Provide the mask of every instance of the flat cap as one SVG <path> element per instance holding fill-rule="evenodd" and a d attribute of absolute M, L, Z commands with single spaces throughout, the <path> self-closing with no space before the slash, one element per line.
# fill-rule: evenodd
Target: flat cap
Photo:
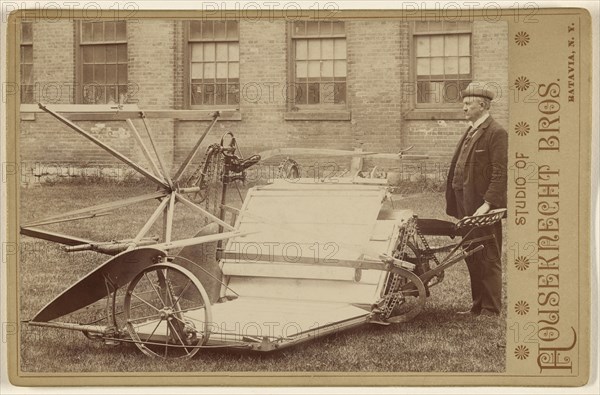
<path fill-rule="evenodd" d="M 461 97 L 467 97 L 471 96 L 480 97 L 486 98 L 490 100 L 493 100 L 495 96 L 494 92 L 487 89 L 485 89 L 485 84 L 478 82 L 471 82 L 461 93 Z"/>

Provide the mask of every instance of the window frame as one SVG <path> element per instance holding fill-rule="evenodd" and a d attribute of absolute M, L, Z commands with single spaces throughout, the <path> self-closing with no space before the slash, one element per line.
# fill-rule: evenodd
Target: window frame
<path fill-rule="evenodd" d="M 19 26 L 19 86 L 20 104 L 34 104 L 36 99 L 35 96 L 35 92 L 34 88 L 35 84 L 33 73 L 34 67 L 33 52 L 34 48 L 33 31 L 33 21 L 29 20 L 21 20 Z M 23 84 L 23 65 L 31 65 L 31 84 Z M 31 63 L 23 63 L 23 48 L 28 46 L 31 50 Z M 31 30 L 31 41 L 23 41 L 23 28 L 25 24 L 29 25 Z M 31 101 L 24 101 L 23 96 L 23 88 L 28 85 L 31 89 Z"/>
<path fill-rule="evenodd" d="M 294 34 L 294 21 L 287 22 L 286 25 L 288 55 L 287 64 L 287 77 L 288 85 L 286 101 L 287 105 L 287 112 L 285 116 L 285 120 L 351 120 L 351 114 L 348 110 L 349 95 L 348 72 L 348 42 L 347 27 L 348 21 L 337 21 L 333 20 L 323 22 L 342 22 L 344 25 L 344 34 L 333 34 L 325 36 L 321 35 L 297 37 Z M 337 39 L 343 38 L 346 42 L 345 58 L 346 68 L 345 86 L 346 96 L 344 103 L 328 103 L 306 104 L 300 104 L 296 102 L 294 97 L 289 97 L 294 93 L 288 87 L 296 85 L 296 59 L 295 55 L 296 41 L 298 39 L 310 40 L 311 39 Z"/>
<path fill-rule="evenodd" d="M 85 85 L 83 82 L 83 46 L 108 45 L 120 45 L 125 44 L 127 49 L 127 83 L 125 84 L 128 92 L 129 88 L 129 67 L 130 65 L 127 20 L 109 20 L 101 20 L 102 23 L 111 22 L 125 22 L 125 40 L 117 40 L 115 31 L 115 41 L 96 41 L 89 43 L 83 42 L 82 37 L 83 32 L 82 23 L 87 21 L 79 20 L 75 22 L 75 57 L 76 61 L 75 74 L 76 81 L 75 92 L 75 102 L 81 104 L 99 105 L 108 104 L 103 102 L 95 103 L 85 103 L 84 98 L 84 91 Z M 114 84 L 117 88 L 117 95 L 118 97 L 118 86 L 121 84 Z M 125 102 L 129 102 L 128 95 Z M 104 83 L 104 87 L 109 86 Z M 117 66 L 119 63 L 117 59 Z M 117 103 L 119 100 L 117 96 Z"/>
<path fill-rule="evenodd" d="M 183 26 L 183 37 L 184 45 L 183 52 L 184 56 L 183 73 L 183 104 L 185 109 L 204 109 L 208 110 L 213 109 L 240 109 L 242 99 L 241 90 L 242 92 L 241 77 L 240 44 L 240 21 L 237 21 L 237 39 L 217 39 L 204 39 L 192 40 L 190 36 L 191 29 L 190 25 L 194 20 L 185 20 Z M 221 42 L 238 42 L 238 70 L 239 100 L 237 104 L 192 104 L 192 83 L 191 79 L 192 47 L 192 43 L 218 43 Z M 197 20 L 199 23 L 206 20 Z"/>
<path fill-rule="evenodd" d="M 411 104 L 415 113 L 420 112 L 427 115 L 428 118 L 436 118 L 435 113 L 454 113 L 462 107 L 462 101 L 459 100 L 455 103 L 446 103 L 442 102 L 434 103 L 418 103 L 418 84 L 416 46 L 416 38 L 419 36 L 443 36 L 469 34 L 469 62 L 470 74 L 469 81 L 473 81 L 473 24 L 469 22 L 469 29 L 459 29 L 451 30 L 443 29 L 439 31 L 416 32 L 416 24 L 419 21 L 414 21 L 410 26 L 410 41 L 409 45 L 410 63 L 410 74 L 414 92 L 411 96 L 412 97 Z M 457 119 L 463 119 L 462 115 L 458 113 Z M 412 118 L 409 113 L 408 119 Z M 415 114 L 412 116 L 416 118 Z"/>

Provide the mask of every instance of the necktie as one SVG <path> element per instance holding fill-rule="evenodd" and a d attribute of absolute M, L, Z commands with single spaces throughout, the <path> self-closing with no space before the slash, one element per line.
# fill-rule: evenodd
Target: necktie
<path fill-rule="evenodd" d="M 464 145 L 467 145 L 475 133 L 477 129 L 470 127 L 468 131 L 464 141 Z"/>

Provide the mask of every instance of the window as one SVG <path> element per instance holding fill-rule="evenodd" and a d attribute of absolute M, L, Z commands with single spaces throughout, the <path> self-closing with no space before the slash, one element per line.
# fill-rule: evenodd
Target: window
<path fill-rule="evenodd" d="M 20 85 L 21 103 L 34 103 L 33 90 L 33 45 L 32 22 L 21 21 L 20 61 Z"/>
<path fill-rule="evenodd" d="M 85 22 L 81 21 L 79 31 L 79 87 L 78 92 L 79 102 L 85 104 L 116 103 L 124 100 L 127 95 L 128 70 L 127 35 L 125 21 Z"/>
<path fill-rule="evenodd" d="M 413 35 L 415 60 L 414 65 L 417 86 L 416 93 L 416 107 L 424 108 L 433 107 L 455 107 L 455 103 L 461 102 L 460 93 L 472 80 L 471 33 L 471 24 L 467 22 L 415 22 Z"/>
<path fill-rule="evenodd" d="M 292 70 L 294 89 L 290 94 L 294 96 L 294 102 L 297 107 L 312 105 L 346 105 L 346 88 L 347 66 L 345 27 L 344 22 L 306 21 L 298 21 L 293 23 L 291 36 L 292 40 Z"/>
<path fill-rule="evenodd" d="M 239 30 L 238 21 L 190 21 L 187 30 L 187 39 L 188 43 L 187 56 L 188 62 L 186 100 L 190 107 L 207 106 L 238 106 L 240 101 L 239 66 Z"/>

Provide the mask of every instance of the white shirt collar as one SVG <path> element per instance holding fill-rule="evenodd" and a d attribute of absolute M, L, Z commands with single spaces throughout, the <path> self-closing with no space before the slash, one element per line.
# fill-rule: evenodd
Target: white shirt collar
<path fill-rule="evenodd" d="M 489 112 L 480 117 L 480 118 L 473 123 L 474 122 L 469 121 L 469 125 L 474 129 L 476 129 L 490 116 Z"/>

